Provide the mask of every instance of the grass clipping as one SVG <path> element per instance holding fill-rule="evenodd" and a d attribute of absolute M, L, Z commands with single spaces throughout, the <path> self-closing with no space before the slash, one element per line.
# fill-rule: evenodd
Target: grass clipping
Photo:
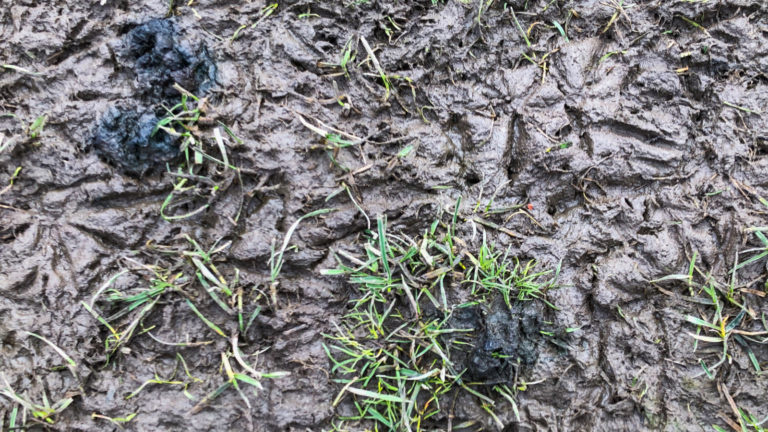
<path fill-rule="evenodd" d="M 467 244 L 455 235 L 456 216 L 450 225 L 435 221 L 420 239 L 387 233 L 385 219 L 379 217 L 376 232 L 372 232 L 361 257 L 342 251 L 336 251 L 337 268 L 323 271 L 327 275 L 344 275 L 355 288 L 349 311 L 335 327 L 335 333 L 325 335 L 327 343 L 324 347 L 332 365 L 331 372 L 342 388 L 333 403 L 339 413 L 334 428 L 345 429 L 344 422 L 373 422 L 376 430 L 421 431 L 427 423 L 450 421 L 445 405 L 463 391 L 473 396 L 498 426 L 504 426 L 495 413 L 496 400 L 511 404 L 515 416 L 519 418 L 515 396 L 526 387 L 518 373 L 520 359 L 508 352 L 492 353 L 495 358 L 513 366 L 507 379 L 474 383 L 464 361 L 479 340 L 473 327 L 459 324 L 451 317 L 466 308 L 488 311 L 492 305 L 508 309 L 510 316 L 531 305 L 528 301 L 538 299 L 555 309 L 545 298 L 547 290 L 554 287 L 559 269 L 540 272 L 534 262 L 523 263 L 505 253 L 495 252 L 485 239 L 477 254 L 470 253 Z M 553 333 L 536 330 L 535 337 L 544 339 Z"/>

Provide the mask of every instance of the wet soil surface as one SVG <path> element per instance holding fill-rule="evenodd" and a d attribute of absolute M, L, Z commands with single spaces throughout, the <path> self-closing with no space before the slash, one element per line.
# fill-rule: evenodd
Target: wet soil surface
<path fill-rule="evenodd" d="M 392 229 L 416 235 L 461 195 L 463 216 L 472 220 L 476 202 L 494 198 L 494 207 L 525 205 L 532 218 L 518 212 L 481 216 L 506 230 L 486 229 L 488 237 L 513 253 L 551 267 L 562 261 L 561 286 L 547 297 L 560 310 L 546 315 L 556 328 L 580 328 L 567 341 L 570 349 L 526 339 L 526 319 L 485 315 L 480 340 L 468 361 L 475 376 L 498 375 L 509 365 L 491 362 L 498 334 L 520 337 L 516 352 L 528 351 L 525 381 L 538 383 L 519 393 L 520 424 L 508 407 L 496 411 L 509 430 L 709 430 L 731 411 L 721 389 L 726 385 L 737 404 L 764 418 L 767 378 L 755 376 L 745 352 L 737 349 L 714 381 L 703 378 L 682 313 L 695 313 L 695 307 L 657 289 L 647 281 L 673 273 L 685 273 L 695 250 L 701 266 L 726 281 L 737 252 L 753 241 L 743 228 L 765 225 L 766 213 L 758 197 L 768 195 L 768 8 L 763 1 L 634 1 L 619 11 L 607 1 L 428 2 L 282 2 L 268 15 L 265 2 L 200 1 L 168 11 L 168 2 L 9 1 L 0 10 L 0 62 L 41 73 L 37 76 L 0 68 L 0 146 L 17 138 L 0 156 L 0 371 L 12 387 L 38 401 L 75 395 L 51 430 L 117 430 L 91 413 L 114 417 L 137 413 L 127 430 L 321 430 L 330 428 L 339 387 L 331 381 L 322 339 L 345 312 L 351 287 L 317 270 L 335 266 L 329 250 L 357 245 L 368 224 L 346 192 L 325 201 L 344 182 L 368 215 L 387 215 Z M 302 223 L 286 255 L 275 305 L 265 303 L 240 345 L 260 370 L 290 371 L 288 379 L 266 380 L 248 409 L 235 391 L 226 392 L 197 414 L 179 386 L 151 384 L 130 400 L 123 398 L 155 375 L 170 377 L 180 352 L 197 381 L 187 389 L 198 401 L 226 379 L 219 366 L 230 341 L 219 339 L 178 297 L 168 296 L 144 323 L 156 338 L 137 336 L 105 367 L 104 340 L 109 334 L 81 305 L 132 257 L 148 264 L 162 261 L 150 246 L 174 244 L 185 233 L 207 248 L 219 240 L 232 242 L 216 264 L 228 276 L 239 270 L 242 286 L 268 289 L 270 241 L 280 239 L 297 217 L 325 206 L 338 211 Z M 177 145 L 171 138 L 146 139 L 162 105 L 179 99 L 167 86 L 174 80 L 209 97 L 209 118 L 229 126 L 243 143 L 229 141 L 231 163 L 242 168 L 242 187 L 227 188 L 206 210 L 190 219 L 166 222 L 158 212 L 172 185 L 162 167 L 175 157 Z M 320 137 L 302 124 L 298 115 L 363 139 L 361 144 L 338 151 L 332 165 Z M 455 404 L 453 425 L 475 419 L 496 430 L 475 400 Z M 24 332 L 35 331 L 63 349 L 77 362 L 85 396 L 55 350 Z M 202 313 L 223 326 L 232 320 L 202 296 Z M 745 267 L 741 279 L 763 283 L 763 265 Z M 367 42 L 391 83 L 387 91 L 362 42 Z M 40 136 L 32 137 L 24 129 L 43 113 L 48 120 Z M 482 226 L 465 222 L 458 228 L 468 241 Z M 750 302 L 758 316 L 768 308 L 755 294 Z M 344 68 L 336 65 L 349 47 L 355 56 Z M 2 397 L 0 412 L 7 420 L 12 404 Z M 754 354 L 765 363 L 768 349 L 754 345 Z M 214 342 L 185 348 L 167 342 Z M 10 189 L 4 190 L 18 166 L 23 168 Z M 566 27 L 568 40 L 561 35 L 552 21 Z M 528 49 L 516 19 L 533 47 Z M 445 429 L 442 417 L 432 426 Z"/>

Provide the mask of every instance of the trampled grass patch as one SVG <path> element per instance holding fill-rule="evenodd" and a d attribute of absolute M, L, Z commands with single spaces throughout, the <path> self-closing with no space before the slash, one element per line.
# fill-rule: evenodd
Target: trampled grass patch
<path fill-rule="evenodd" d="M 554 339 L 554 332 L 544 329 L 548 324 L 543 318 L 548 305 L 547 292 L 555 287 L 559 269 L 542 270 L 532 261 L 521 261 L 506 251 L 496 250 L 484 236 L 480 249 L 472 251 L 467 243 L 456 235 L 456 214 L 449 224 L 437 219 L 419 238 L 388 231 L 385 218 L 379 218 L 360 254 L 336 251 L 338 266 L 323 273 L 342 276 L 354 287 L 348 312 L 326 337 L 325 350 L 332 364 L 331 371 L 341 388 L 333 403 L 337 408 L 337 427 L 361 421 L 372 421 L 378 430 L 426 430 L 427 426 L 446 421 L 451 401 L 459 391 L 472 396 L 499 426 L 504 426 L 494 413 L 500 403 L 509 403 L 518 417 L 516 395 L 525 385 L 523 367 L 535 363 L 538 345 L 548 339 Z"/>
<path fill-rule="evenodd" d="M 748 266 L 763 261 L 768 254 L 768 239 L 763 233 L 763 227 L 754 227 L 747 230 L 754 232 L 762 246 L 742 251 L 737 255 L 727 281 L 723 281 L 701 267 L 697 260 L 699 256 L 695 251 L 689 264 L 687 273 L 669 275 L 652 281 L 660 291 L 670 296 L 681 299 L 689 306 L 679 317 L 686 323 L 687 333 L 692 339 L 691 352 L 702 370 L 697 377 L 706 376 L 709 380 L 716 381 L 720 394 L 726 396 L 723 402 L 723 412 L 730 412 L 733 416 L 719 416 L 736 431 L 764 431 L 763 425 L 768 421 L 768 417 L 761 420 L 740 406 L 733 397 L 725 384 L 724 377 L 737 355 L 744 355 L 748 358 L 756 378 L 765 373 L 764 366 L 765 359 L 759 359 L 755 352 L 757 347 L 768 343 L 768 322 L 764 313 L 758 313 L 768 290 L 768 282 L 763 283 L 761 289 L 755 289 L 756 280 L 739 282 L 738 272 Z M 713 425 L 714 430 L 722 431 L 721 426 Z M 749 255 L 748 259 L 740 260 L 742 255 Z M 673 287 L 672 292 L 663 287 Z"/>

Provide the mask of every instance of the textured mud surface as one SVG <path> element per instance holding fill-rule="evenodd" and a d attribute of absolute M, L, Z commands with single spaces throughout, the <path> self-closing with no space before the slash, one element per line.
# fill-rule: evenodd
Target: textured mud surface
<path fill-rule="evenodd" d="M 40 333 L 76 359 L 85 390 L 50 428 L 81 431 L 118 429 L 90 414 L 118 417 L 137 412 L 127 430 L 321 430 L 329 428 L 338 387 L 331 382 L 321 337 L 344 312 L 350 287 L 317 271 L 334 265 L 329 249 L 356 244 L 367 223 L 346 192 L 325 201 L 344 182 L 368 215 L 387 214 L 392 229 L 418 234 L 441 208 L 464 196 L 462 214 L 472 220 L 476 202 L 494 198 L 494 206 L 527 205 L 534 220 L 519 212 L 481 216 L 507 230 L 487 229 L 487 236 L 513 253 L 552 266 L 562 261 L 561 286 L 548 297 L 560 310 L 549 317 L 557 328 L 581 328 L 568 339 L 569 350 L 543 343 L 529 359 L 527 382 L 542 381 L 519 394 L 521 423 L 514 425 L 511 409 L 496 412 L 511 430 L 709 430 L 731 411 L 717 383 L 725 384 L 736 402 L 762 418 L 766 413 L 766 376 L 755 377 L 747 355 L 739 349 L 713 382 L 703 377 L 681 312 L 691 313 L 695 308 L 655 289 L 648 280 L 684 271 L 695 250 L 702 266 L 725 281 L 737 251 L 753 240 L 742 229 L 766 224 L 766 212 L 757 197 L 768 197 L 768 9 L 763 1 L 637 1 L 618 14 L 608 1 L 512 1 L 478 9 L 476 2 L 377 2 L 365 3 L 286 1 L 265 17 L 265 2 L 200 2 L 173 10 L 175 31 L 154 41 L 164 60 L 124 47 L 134 28 L 167 15 L 168 2 L 111 1 L 97 2 L 10 0 L 0 11 L 0 63 L 39 72 L 36 76 L 0 68 L 0 146 L 15 140 L 0 156 L 0 370 L 12 387 L 39 401 L 44 391 L 52 401 L 80 391 L 56 352 L 24 331 Z M 226 392 L 195 415 L 180 386 L 149 385 L 136 398 L 123 399 L 154 375 L 170 376 L 181 352 L 197 381 L 188 390 L 198 400 L 225 380 L 218 367 L 230 341 L 218 337 L 187 308 L 182 297 L 166 299 L 144 324 L 158 340 L 139 336 L 105 369 L 103 340 L 109 333 L 80 305 L 133 257 L 156 263 L 152 246 L 174 244 L 186 233 L 208 248 L 218 241 L 232 241 L 216 266 L 230 276 L 237 267 L 244 286 L 268 289 L 270 240 L 281 239 L 297 217 L 325 206 L 339 211 L 302 223 L 286 256 L 275 305 L 266 305 L 240 344 L 247 355 L 267 348 L 254 363 L 261 369 L 291 371 L 289 379 L 267 380 L 248 410 L 237 392 Z M 231 162 L 243 169 L 243 187 L 226 189 L 206 211 L 188 220 L 163 222 L 158 211 L 172 184 L 158 171 L 136 179 L 153 162 L 142 150 L 122 149 L 102 156 L 92 142 L 95 125 L 116 106 L 138 113 L 102 119 L 105 136 L 119 132 L 141 147 L 159 102 L 175 100 L 167 85 L 173 80 L 207 92 L 211 118 L 229 126 L 244 142 L 230 144 Z M 361 144 L 339 151 L 332 165 L 317 134 L 302 125 L 297 113 L 363 139 Z M 515 321 L 485 316 L 486 344 L 476 347 L 475 375 L 506 366 L 488 363 L 495 331 L 516 334 Z M 476 402 L 456 403 L 453 425 L 475 418 L 496 429 Z M 531 53 L 508 9 L 512 7 L 543 63 L 533 64 L 522 56 Z M 391 81 L 389 96 L 363 45 L 364 37 Z M 761 290 L 764 266 L 747 267 L 741 277 Z M 48 120 L 42 134 L 32 139 L 24 129 L 42 113 Z M 214 321 L 229 322 L 212 303 L 202 311 Z M 356 55 L 346 69 L 336 66 L 349 46 Z M 160 141 L 160 159 L 172 158 L 172 142 Z M 194 347 L 169 346 L 168 342 L 214 342 Z M 12 405 L 2 397 L 0 412 L 7 420 Z M 551 23 L 567 23 L 568 42 Z M 765 364 L 768 350 L 758 345 L 754 354 Z M 768 311 L 765 302 L 752 302 L 757 314 Z M 22 170 L 10 189 L 4 189 L 19 165 Z M 470 240 L 473 226 L 464 222 L 461 231 Z M 157 75 L 140 68 L 169 67 Z"/>

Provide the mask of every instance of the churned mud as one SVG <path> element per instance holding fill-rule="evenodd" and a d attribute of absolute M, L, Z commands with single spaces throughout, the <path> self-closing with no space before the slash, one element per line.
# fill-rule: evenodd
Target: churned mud
<path fill-rule="evenodd" d="M 117 430 L 119 426 L 91 414 L 120 418 L 136 412 L 125 430 L 213 430 L 298 431 L 331 429 L 340 385 L 333 383 L 323 341 L 348 308 L 351 290 L 345 280 L 318 272 L 336 266 L 331 250 L 359 248 L 370 217 L 386 214 L 391 230 L 417 235 L 462 196 L 458 229 L 465 240 L 480 243 L 481 233 L 510 253 L 551 268 L 560 264 L 559 286 L 546 297 L 558 310 L 533 302 L 520 309 L 467 309 L 454 317 L 456 328 L 476 328 L 477 341 L 461 362 L 474 379 L 490 381 L 521 373 L 529 388 L 518 393 L 519 423 L 503 400 L 495 411 L 505 430 L 712 430 L 735 420 L 729 399 L 761 419 L 768 415 L 766 375 L 756 375 L 746 351 L 734 346 L 731 359 L 708 380 L 698 361 L 718 346 L 693 347 L 695 326 L 680 317 L 704 310 L 679 298 L 688 292 L 671 283 L 660 290 L 650 280 L 685 272 L 695 254 L 698 266 L 727 284 L 738 251 L 759 245 L 744 228 L 768 225 L 762 199 L 768 195 L 768 7 L 763 1 L 470 1 L 353 1 L 220 2 L 169 2 L 9 0 L 0 10 L 0 310 L 0 383 L 39 403 L 73 398 L 48 430 Z M 227 379 L 220 360 L 233 341 L 220 337 L 191 311 L 183 294 L 163 296 L 129 343 L 107 358 L 104 343 L 110 333 L 83 305 L 113 276 L 137 263 L 182 273 L 185 262 L 169 259 L 169 251 L 188 251 L 185 234 L 207 249 L 228 244 L 213 257 L 219 271 L 252 293 L 247 305 L 260 311 L 236 343 L 258 370 L 291 372 L 290 377 L 263 380 L 257 395 L 245 388 L 250 407 L 230 388 L 205 406 L 197 404 Z M 155 129 L 158 121 L 181 98 L 174 84 L 208 100 L 199 131 L 211 138 L 213 128 L 226 125 L 242 142 L 226 137 L 230 163 L 242 170 L 203 198 L 208 207 L 189 218 L 166 221 L 159 211 L 174 184 L 165 170 L 182 160 L 178 139 Z M 502 430 L 475 401 L 468 397 L 426 427 L 444 431 L 449 411 L 454 426 L 474 420 L 473 429 Z M 768 312 L 764 298 L 765 264 L 761 260 L 739 272 L 752 317 Z M 292 237 L 276 290 L 270 280 L 271 242 L 280 243 L 298 217 L 323 207 L 337 210 L 302 222 Z M 240 327 L 200 288 L 189 286 L 200 312 L 232 336 Z M 333 150 L 308 124 L 355 143 Z M 123 289 L 151 283 L 148 275 L 135 271 L 117 281 Z M 54 348 L 25 332 L 40 334 L 77 362 L 77 380 Z M 541 332 L 577 328 L 555 345 L 535 337 Z M 7 427 L 15 402 L 0 396 L 0 428 Z M 768 366 L 768 347 L 752 344 L 750 349 L 763 367 Z M 183 384 L 152 384 L 126 399 L 146 381 L 158 377 Z M 520 370 L 502 358 L 520 357 Z M 180 203 L 190 213 L 198 202 Z M 30 127 L 44 115 L 43 129 Z"/>

